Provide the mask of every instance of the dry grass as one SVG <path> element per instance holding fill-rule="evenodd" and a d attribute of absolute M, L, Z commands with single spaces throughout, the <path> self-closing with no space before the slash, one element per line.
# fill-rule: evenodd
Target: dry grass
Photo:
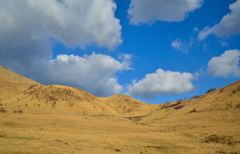
<path fill-rule="evenodd" d="M 5 86 L 0 89 L 0 154 L 43 154 L 95 153 L 99 154 L 112 153 L 129 153 L 133 154 L 156 153 L 188 153 L 213 154 L 217 153 L 222 154 L 240 154 L 240 82 L 235 83 L 222 89 L 212 91 L 196 98 L 158 105 L 149 105 L 128 96 L 122 95 L 116 95 L 106 98 L 100 98 L 79 89 L 58 85 L 45 86 L 8 71 L 0 66 L 0 73 L 4 74 L 0 79 L 0 84 Z"/>
<path fill-rule="evenodd" d="M 220 151 L 227 153 L 234 152 L 240 152 L 240 144 L 239 123 L 235 122 L 220 120 L 213 122 L 213 119 L 207 120 L 208 116 L 212 116 L 216 113 L 207 115 L 200 120 L 197 114 L 190 117 L 179 118 L 175 119 L 171 118 L 150 123 L 146 122 L 138 122 L 124 118 L 109 116 L 96 116 L 76 114 L 20 114 L 2 113 L 0 116 L 0 153 L 15 153 L 19 152 L 26 153 L 54 153 L 58 154 L 65 153 L 136 153 L 216 153 Z"/>

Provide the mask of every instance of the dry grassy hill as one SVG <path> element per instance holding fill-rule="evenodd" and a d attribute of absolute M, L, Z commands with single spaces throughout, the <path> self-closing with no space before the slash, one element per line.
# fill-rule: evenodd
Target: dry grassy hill
<path fill-rule="evenodd" d="M 72 153 L 131 153 L 135 154 L 154 153 L 198 153 L 203 154 L 207 153 L 220 154 L 240 154 L 240 81 L 234 83 L 223 88 L 212 91 L 200 96 L 196 96 L 191 99 L 156 105 L 150 105 L 125 95 L 114 95 L 110 97 L 97 97 L 85 91 L 71 87 L 59 85 L 43 85 L 14 73 L 0 66 L 0 153 L 14 154 L 19 153 L 30 154 L 53 153 L 59 154 Z"/>
<path fill-rule="evenodd" d="M 23 91 L 31 85 L 34 84 L 40 84 L 30 79 L 24 77 L 8 70 L 2 66 L 0 66 L 0 101 L 6 98 L 8 99 L 9 98 L 15 96 Z"/>
<path fill-rule="evenodd" d="M 150 113 L 148 117 L 143 120 L 150 119 L 154 119 L 159 120 L 163 118 L 166 119 L 172 117 L 177 118 L 175 117 L 180 117 L 184 116 L 185 117 L 192 114 L 202 115 L 207 113 L 224 112 L 236 112 L 240 110 L 240 81 L 238 81 L 234 83 L 223 88 L 210 91 L 203 95 L 199 96 L 194 96 L 193 98 L 185 100 L 179 100 L 175 102 L 163 104 L 158 105 L 157 109 Z M 212 115 L 211 117 L 208 118 L 212 118 Z"/>
<path fill-rule="evenodd" d="M 152 109 L 153 111 L 153 106 L 150 105 L 142 102 L 131 97 L 126 95 L 113 95 L 113 96 L 105 98 L 99 98 L 99 100 L 111 108 L 116 111 L 117 115 L 122 116 L 135 116 L 144 115 L 148 114 Z"/>
<path fill-rule="evenodd" d="M 5 99 L 2 100 L 2 104 L 5 104 L 5 110 L 11 112 L 18 112 L 39 113 L 43 112 L 45 113 L 50 112 L 79 113 L 83 114 L 102 115 L 110 115 L 125 116 L 132 115 L 132 116 L 145 114 L 150 111 L 151 107 L 148 105 L 133 98 L 129 96 L 123 95 L 116 95 L 109 97 L 97 97 L 85 91 L 76 88 L 60 85 L 43 85 L 24 77 L 14 73 L 2 67 L 1 66 L 0 72 L 1 76 L 0 79 L 1 91 L 0 96 Z"/>

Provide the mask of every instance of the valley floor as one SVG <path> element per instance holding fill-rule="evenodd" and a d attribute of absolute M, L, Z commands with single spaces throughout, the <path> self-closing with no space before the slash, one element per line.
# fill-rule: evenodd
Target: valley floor
<path fill-rule="evenodd" d="M 188 119 L 165 119 L 148 122 L 132 120 L 125 118 L 110 116 L 95 116 L 78 114 L 64 113 L 55 114 L 41 113 L 0 113 L 0 154 L 61 154 L 96 153 L 100 154 L 111 153 L 129 153 L 133 154 L 156 153 L 203 153 L 236 154 L 240 153 L 240 133 L 239 135 L 240 125 L 236 121 L 229 119 L 227 121 L 211 119 L 211 115 L 206 115 L 206 120 L 203 116 L 200 120 L 195 112 L 190 121 Z M 237 116 L 238 114 L 231 112 L 232 114 Z M 219 112 L 219 115 L 224 114 Z"/>

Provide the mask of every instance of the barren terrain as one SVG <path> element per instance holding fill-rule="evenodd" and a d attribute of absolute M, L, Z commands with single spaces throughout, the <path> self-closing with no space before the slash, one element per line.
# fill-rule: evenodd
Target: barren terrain
<path fill-rule="evenodd" d="M 87 92 L 76 88 L 59 85 L 44 85 L 14 73 L 0 66 L 0 153 L 13 154 L 24 154 L 71 153 L 75 154 L 82 153 L 131 153 L 135 154 L 154 153 L 203 153 L 236 154 L 240 153 L 240 83 L 239 81 L 220 89 L 214 90 L 201 96 L 197 96 L 191 99 L 156 105 L 151 105 L 137 100 L 131 97 L 123 95 L 116 95 L 104 98 L 95 96 Z"/>

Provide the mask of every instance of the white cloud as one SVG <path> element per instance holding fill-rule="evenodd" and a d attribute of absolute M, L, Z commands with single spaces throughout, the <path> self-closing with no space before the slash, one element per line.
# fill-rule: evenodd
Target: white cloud
<path fill-rule="evenodd" d="M 240 76 L 240 50 L 228 50 L 223 53 L 223 54 L 218 57 L 213 57 L 208 63 L 208 73 L 216 77 L 222 77 L 235 76 L 235 77 Z"/>
<path fill-rule="evenodd" d="M 172 47 L 176 49 L 181 49 L 182 47 L 182 42 L 178 39 L 176 39 L 172 41 L 171 46 Z"/>
<path fill-rule="evenodd" d="M 130 8 L 129 8 L 128 12 L 130 19 L 130 23 L 138 25 L 136 24 L 152 23 L 156 21 L 157 21 L 178 22 L 183 21 L 189 13 L 200 7 L 202 3 L 202 0 L 170 0 L 172 1 L 166 0 L 131 0 Z"/>
<path fill-rule="evenodd" d="M 191 48 L 192 44 L 193 46 L 193 41 L 195 40 L 191 39 L 187 42 L 181 41 L 180 39 L 176 39 L 172 41 L 171 46 L 173 48 L 177 50 L 179 50 L 183 52 L 188 52 L 189 48 Z"/>
<path fill-rule="evenodd" d="M 116 8 L 116 4 L 111 0 L 36 0 L 0 0 L 0 62 L 5 63 L 12 61 L 18 62 L 21 64 L 30 65 L 27 62 L 43 58 L 49 58 L 51 55 L 51 48 L 50 39 L 56 39 L 62 42 L 67 46 L 75 47 L 76 46 L 83 48 L 90 45 L 105 47 L 111 49 L 115 47 L 121 43 L 121 27 L 118 19 L 114 15 Z"/>
<path fill-rule="evenodd" d="M 205 39 L 207 37 L 211 34 L 215 34 L 217 36 L 221 37 L 226 36 L 235 35 L 240 33 L 240 0 L 237 0 L 237 1 L 229 6 L 230 12 L 223 17 L 220 22 L 212 27 L 206 27 L 201 31 L 200 32 L 198 36 L 198 39 L 201 40 Z"/>
<path fill-rule="evenodd" d="M 112 93 L 117 93 L 121 91 L 122 87 L 117 80 L 116 73 L 120 71 L 127 70 L 130 63 L 130 58 L 121 60 L 117 60 L 109 56 L 97 54 L 82 57 L 70 55 L 59 55 L 56 59 L 50 60 L 52 56 L 52 48 L 51 39 L 56 40 L 71 48 L 79 47 L 84 49 L 87 46 L 102 47 L 112 49 L 116 47 L 122 42 L 121 35 L 121 26 L 118 19 L 115 17 L 116 5 L 113 0 L 6 0 L 0 0 L 0 64 L 20 73 L 46 83 L 65 84 L 76 86 L 84 89 L 99 95 L 108 95 Z"/>
<path fill-rule="evenodd" d="M 173 48 L 180 51 L 184 52 L 188 52 L 191 47 L 193 46 L 194 40 L 192 37 L 191 39 L 187 41 L 183 41 L 179 39 L 176 39 L 172 41 L 171 46 Z"/>
<path fill-rule="evenodd" d="M 133 81 L 133 82 L 128 88 L 129 93 L 132 95 L 140 96 L 145 97 L 153 97 L 156 95 L 163 93 L 181 93 L 186 92 L 192 90 L 194 86 L 193 87 L 192 81 L 194 77 L 191 73 L 181 72 L 166 71 L 159 68 L 156 72 L 145 75 L 145 77 L 141 80 L 137 81 Z"/>
<path fill-rule="evenodd" d="M 99 96 L 107 96 L 116 93 L 120 93 L 123 88 L 118 82 L 116 75 L 117 72 L 122 71 L 129 70 L 130 68 L 129 63 L 130 59 L 121 61 L 113 58 L 113 57 L 101 54 L 97 54 L 93 53 L 94 54 L 82 56 L 70 55 L 57 55 L 56 59 L 50 60 L 46 62 L 46 61 L 35 66 L 33 70 L 34 74 L 33 78 L 35 78 L 40 81 L 43 81 L 44 83 L 57 84 L 72 85 L 88 91 Z"/>

